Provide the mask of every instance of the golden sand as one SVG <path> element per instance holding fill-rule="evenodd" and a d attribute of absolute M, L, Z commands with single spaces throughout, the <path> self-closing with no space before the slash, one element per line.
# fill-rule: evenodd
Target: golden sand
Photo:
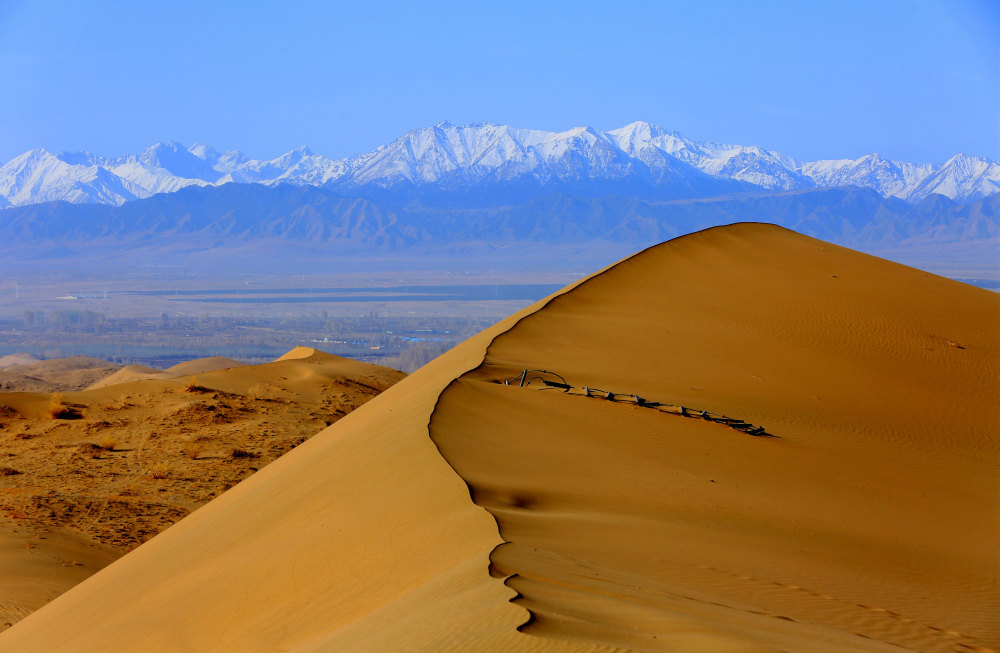
<path fill-rule="evenodd" d="M 998 389 L 1000 298 L 991 293 L 765 225 L 743 224 L 703 231 L 651 248 L 511 317 L 432 362 L 301 446 L 2 634 L 3 651 L 736 651 L 986 651 L 1000 648 L 997 554 Z M 625 399 L 628 394 L 759 424 L 775 437 L 758 437 L 706 420 L 658 411 Z M 526 369 L 554 370 L 572 385 L 622 393 L 621 402 L 572 394 L 539 383 L 503 385 Z"/>

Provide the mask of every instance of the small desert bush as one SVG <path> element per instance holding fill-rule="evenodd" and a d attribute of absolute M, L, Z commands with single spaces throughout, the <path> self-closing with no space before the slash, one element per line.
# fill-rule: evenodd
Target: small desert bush
<path fill-rule="evenodd" d="M 183 448 L 183 455 L 187 458 L 191 460 L 197 460 L 201 453 L 201 446 L 196 442 L 191 441 L 185 444 Z"/>
<path fill-rule="evenodd" d="M 188 378 L 185 384 L 185 392 L 192 393 L 204 393 L 213 391 L 211 389 L 199 384 L 197 375 Z"/>
<path fill-rule="evenodd" d="M 257 383 L 250 386 L 247 391 L 246 396 L 251 399 L 258 399 L 263 398 L 267 390 L 267 386 L 261 383 Z"/>
<path fill-rule="evenodd" d="M 111 409 L 125 409 L 131 407 L 132 405 L 128 400 L 127 396 L 123 395 L 112 401 L 110 405 Z"/>
<path fill-rule="evenodd" d="M 99 446 L 102 450 L 109 451 L 113 451 L 117 445 L 117 440 L 112 436 L 103 436 L 99 442 Z"/>
<path fill-rule="evenodd" d="M 48 413 L 51 419 L 78 419 L 82 417 L 82 413 L 74 407 L 67 404 L 65 397 L 62 393 L 58 392 L 51 395 L 48 408 Z"/>
<path fill-rule="evenodd" d="M 251 452 L 239 447 L 234 447 L 231 453 L 231 458 L 235 459 L 250 458 L 255 458 L 258 454 Z"/>
<path fill-rule="evenodd" d="M 159 462 L 151 466 L 149 470 L 150 475 L 155 479 L 165 479 L 169 477 L 173 470 L 173 466 L 167 462 Z"/>

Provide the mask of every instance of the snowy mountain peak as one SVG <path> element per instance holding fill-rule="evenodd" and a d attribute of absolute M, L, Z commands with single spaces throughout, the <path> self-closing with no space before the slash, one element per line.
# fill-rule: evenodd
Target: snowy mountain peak
<path fill-rule="evenodd" d="M 499 125 L 485 122 L 457 126 L 445 120 L 431 127 L 417 128 L 370 152 L 344 159 L 331 159 L 301 146 L 271 160 L 253 160 L 234 150 L 221 154 L 203 142 L 188 147 L 176 142 L 158 143 L 138 153 L 108 160 L 85 152 L 60 152 L 57 156 L 41 148 L 23 153 L 0 167 L 0 207 L 57 200 L 116 204 L 193 185 L 218 185 L 231 182 L 275 184 L 325 185 L 345 192 L 364 194 L 366 188 L 436 188 L 449 191 L 484 184 L 575 184 L 628 182 L 687 197 L 754 189 L 787 190 L 816 187 L 859 186 L 914 202 L 936 193 L 958 201 L 969 201 L 1000 192 L 1000 164 L 984 158 L 959 153 L 940 166 L 892 161 L 874 153 L 859 158 L 802 162 L 766 148 L 696 140 L 641 120 L 606 132 L 585 125 L 558 132 Z"/>
<path fill-rule="evenodd" d="M 218 160 L 220 156 L 216 150 L 210 146 L 199 142 L 188 148 L 188 152 L 197 157 L 204 160 Z"/>
<path fill-rule="evenodd" d="M 625 126 L 608 132 L 608 134 L 620 139 L 622 138 L 634 141 L 636 140 L 649 142 L 668 133 L 667 131 L 656 125 L 643 121 L 635 121 Z"/>

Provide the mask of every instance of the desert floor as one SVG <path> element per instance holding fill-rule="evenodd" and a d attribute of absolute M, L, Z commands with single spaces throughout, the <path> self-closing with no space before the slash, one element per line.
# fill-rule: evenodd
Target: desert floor
<path fill-rule="evenodd" d="M 404 374 L 302 348 L 275 362 L 251 366 L 219 357 L 192 361 L 161 371 L 131 366 L 119 369 L 70 359 L 30 363 L 32 373 L 53 380 L 66 371 L 104 372 L 104 378 L 92 378 L 89 389 L 62 393 L 7 392 L 0 395 L 0 543 L 6 592 L 0 595 L 0 627 L 7 626 L 216 497 L 402 378 Z"/>

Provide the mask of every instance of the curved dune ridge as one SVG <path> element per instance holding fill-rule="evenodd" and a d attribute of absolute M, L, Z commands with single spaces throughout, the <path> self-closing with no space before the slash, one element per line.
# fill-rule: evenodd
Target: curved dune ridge
<path fill-rule="evenodd" d="M 130 364 L 99 380 L 87 386 L 86 390 L 93 390 L 123 383 L 156 378 L 166 378 L 165 374 L 162 370 L 138 364 Z"/>
<path fill-rule="evenodd" d="M 996 556 L 997 369 L 996 295 L 765 225 L 735 225 L 692 234 L 647 250 L 505 320 L 425 366 L 299 447 L 0 635 L 1 650 L 482 651 L 813 651 L 986 650 L 997 647 Z M 773 438 L 751 436 L 723 425 L 541 386 L 495 383 L 538 368 L 556 371 L 570 383 L 723 414 L 764 426 Z"/>
<path fill-rule="evenodd" d="M 697 650 L 699 642 L 807 651 L 835 645 L 851 650 L 876 641 L 921 651 L 983 650 L 1000 646 L 1000 612 L 997 577 L 998 337 L 1000 298 L 987 292 L 764 225 L 740 225 L 702 232 L 654 247 L 565 293 L 494 339 L 481 366 L 452 383 L 439 399 L 430 432 L 446 458 L 469 484 L 473 498 L 495 516 L 505 543 L 492 554 L 492 570 L 522 595 L 515 601 L 533 613 L 527 632 L 558 637 L 580 637 L 643 650 Z M 754 438 L 715 423 L 649 410 L 620 395 L 614 402 L 562 392 L 560 376 L 572 383 L 725 414 L 765 426 L 776 438 Z M 521 388 L 521 370 L 542 368 L 559 374 L 531 373 L 535 381 Z M 789 637 L 809 633 L 813 643 L 805 648 Z"/>
<path fill-rule="evenodd" d="M 178 376 L 197 374 L 218 370 L 234 368 L 247 365 L 246 363 L 222 356 L 214 356 L 188 361 L 177 364 L 165 370 L 166 373 Z"/>
<path fill-rule="evenodd" d="M 152 379 L 169 379 L 246 366 L 246 363 L 222 356 L 214 356 L 179 363 L 165 370 L 134 364 L 126 366 L 109 375 L 90 384 L 87 389 L 91 390 L 134 381 Z M 284 356 L 276 360 L 284 360 Z"/>

